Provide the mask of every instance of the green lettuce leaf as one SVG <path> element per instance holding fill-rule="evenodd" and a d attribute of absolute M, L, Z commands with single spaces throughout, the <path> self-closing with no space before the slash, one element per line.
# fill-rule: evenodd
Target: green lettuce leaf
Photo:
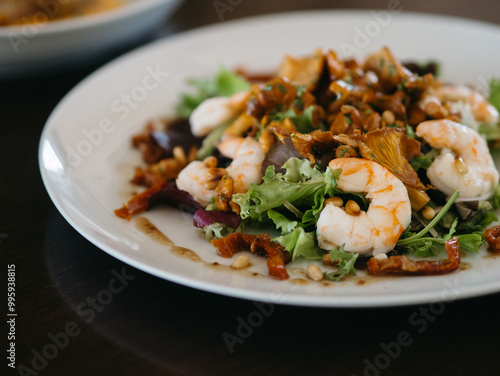
<path fill-rule="evenodd" d="M 321 259 L 322 255 L 317 246 L 316 235 L 314 231 L 306 233 L 303 227 L 297 227 L 291 232 L 273 239 L 275 241 L 284 246 L 286 250 L 290 252 L 293 261 L 300 257 L 308 259 Z"/>
<path fill-rule="evenodd" d="M 207 241 L 209 241 L 213 239 L 219 239 L 224 237 L 236 231 L 232 228 L 228 227 L 221 223 L 216 222 L 209 225 L 203 227 L 203 231 L 205 232 L 205 237 Z"/>
<path fill-rule="evenodd" d="M 425 156 L 417 156 L 410 161 L 410 163 L 414 170 L 417 171 L 421 168 L 426 170 L 429 168 L 433 161 L 433 159 L 429 157 Z"/>
<path fill-rule="evenodd" d="M 500 128 L 498 124 L 490 124 L 484 123 L 479 125 L 478 133 L 479 133 L 484 136 L 487 141 L 497 140 L 500 139 Z"/>
<path fill-rule="evenodd" d="M 496 107 L 499 112 L 500 110 L 500 79 L 496 78 L 492 78 L 489 82 L 489 101 L 492 105 Z"/>
<path fill-rule="evenodd" d="M 236 93 L 250 89 L 250 83 L 243 77 L 223 67 L 222 66 L 216 76 L 212 78 L 194 79 L 188 81 L 188 84 L 194 88 L 194 94 L 185 93 L 181 98 L 181 100 L 177 107 L 177 116 L 185 118 L 189 117 L 193 110 L 208 98 L 216 96 L 230 96 Z"/>
<path fill-rule="evenodd" d="M 296 127 L 298 132 L 303 133 L 308 133 L 312 131 L 318 127 L 314 126 L 313 119 L 313 114 L 315 106 L 311 105 L 306 108 L 303 113 L 299 115 L 294 111 L 293 106 L 286 111 L 273 113 L 270 117 L 270 121 L 282 121 L 289 118 Z"/>
<path fill-rule="evenodd" d="M 493 209 L 497 209 L 500 208 L 500 183 L 495 189 L 494 193 L 491 199 L 489 200 L 491 204 Z"/>
<path fill-rule="evenodd" d="M 219 126 L 210 132 L 203 140 L 201 146 L 197 152 L 196 157 L 198 160 L 202 160 L 209 156 L 213 155 L 214 152 L 218 146 L 221 138 L 224 132 L 230 125 L 230 123 L 224 123 Z"/>
<path fill-rule="evenodd" d="M 470 234 L 458 235 L 456 236 L 459 242 L 460 247 L 462 251 L 478 252 L 479 248 L 483 243 L 485 240 L 481 233 L 472 233 L 474 234 Z"/>
<path fill-rule="evenodd" d="M 284 234 L 293 231 L 299 224 L 299 222 L 290 220 L 285 216 L 274 210 L 269 210 L 267 213 L 269 218 L 272 220 L 275 225 L 277 229 L 280 229 L 282 234 Z"/>
<path fill-rule="evenodd" d="M 330 253 L 331 255 L 332 261 L 338 260 L 339 262 L 337 266 L 338 270 L 334 272 L 328 273 L 324 273 L 324 278 L 328 280 L 334 281 L 338 281 L 344 277 L 350 274 L 356 275 L 356 270 L 354 266 L 359 254 L 357 253 L 348 252 L 344 251 L 344 244 L 339 248 L 333 248 Z"/>
<path fill-rule="evenodd" d="M 310 163 L 306 160 L 301 159 L 298 161 L 291 161 L 287 165 L 289 169 L 294 169 L 293 173 L 288 171 L 284 174 L 280 173 L 276 174 L 273 166 L 268 167 L 263 178 L 263 183 L 259 185 L 251 185 L 249 191 L 245 194 L 234 194 L 232 200 L 240 206 L 240 216 L 244 219 L 250 218 L 261 223 L 268 219 L 267 212 L 272 209 L 283 208 L 286 201 L 298 210 L 302 207 L 309 209 L 314 205 L 314 199 L 317 191 L 324 195 L 330 196 L 340 192 L 336 187 L 336 179 L 340 175 L 340 170 L 333 171 L 328 169 L 325 173 L 317 173 L 309 171 L 304 167 L 304 163 Z M 295 182 L 285 180 L 285 175 L 292 180 L 302 179 L 304 171 L 314 177 L 304 181 Z"/>
<path fill-rule="evenodd" d="M 288 182 L 297 183 L 304 182 L 310 179 L 322 176 L 322 174 L 315 166 L 311 167 L 309 160 L 305 159 L 294 158 L 290 158 L 282 166 L 286 171 L 282 178 Z"/>
<path fill-rule="evenodd" d="M 314 196 L 314 204 L 310 209 L 305 212 L 303 217 L 302 218 L 302 223 L 306 225 L 309 224 L 316 224 L 323 208 L 324 203 L 326 199 L 324 194 L 320 191 L 318 191 Z"/>
<path fill-rule="evenodd" d="M 461 234 L 467 234 L 475 232 L 480 232 L 484 230 L 487 226 L 493 222 L 498 220 L 497 216 L 486 208 L 481 208 L 476 214 L 461 223 L 457 228 L 457 232 Z"/>

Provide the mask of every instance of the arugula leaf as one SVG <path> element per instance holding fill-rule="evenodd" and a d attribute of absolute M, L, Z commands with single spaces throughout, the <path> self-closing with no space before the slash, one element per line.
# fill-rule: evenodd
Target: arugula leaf
<path fill-rule="evenodd" d="M 470 219 L 458 225 L 458 217 L 455 218 L 447 234 L 441 237 L 424 237 L 424 235 L 432 229 L 447 213 L 459 193 L 457 190 L 436 217 L 422 230 L 416 234 L 412 234 L 407 228 L 396 245 L 411 251 L 418 257 L 429 257 L 434 256 L 433 250 L 444 244 L 446 241 L 450 240 L 455 233 L 468 232 L 465 234 L 455 235 L 458 239 L 461 250 L 466 251 L 477 252 L 484 241 L 482 231 L 491 221 L 496 220 L 496 216 L 485 208 L 480 209 L 480 211 Z"/>
<path fill-rule="evenodd" d="M 410 163 L 414 170 L 417 171 L 421 168 L 427 170 L 430 166 L 434 160 L 440 153 L 437 149 L 432 149 L 432 150 L 423 155 L 415 157 L 410 161 Z"/>
<path fill-rule="evenodd" d="M 486 208 L 482 207 L 476 214 L 462 222 L 457 228 L 457 232 L 462 233 L 469 233 L 473 232 L 482 231 L 491 223 L 498 220 L 497 216 Z"/>
<path fill-rule="evenodd" d="M 429 232 L 442 218 L 448 211 L 455 200 L 458 196 L 460 192 L 457 190 L 451 197 L 445 205 L 441 210 L 426 227 L 417 233 L 405 232 L 401 235 L 405 235 L 405 238 L 401 239 L 397 242 L 397 246 L 407 246 L 417 241 Z M 455 230 L 454 226 L 452 226 L 452 230 Z"/>
<path fill-rule="evenodd" d="M 293 231 L 299 224 L 299 222 L 290 220 L 285 216 L 274 210 L 269 210 L 267 213 L 269 218 L 272 220 L 276 227 L 276 229 L 281 229 L 281 233 L 284 234 Z"/>
<path fill-rule="evenodd" d="M 410 161 L 410 163 L 414 170 L 417 171 L 421 168 L 426 170 L 429 168 L 433 161 L 433 159 L 429 157 L 425 156 L 417 156 Z"/>
<path fill-rule="evenodd" d="M 433 219 L 430 223 L 417 233 L 413 233 L 408 230 L 404 231 L 396 245 L 397 247 L 412 251 L 419 257 L 429 257 L 434 255 L 432 250 L 439 244 L 444 244 L 445 241 L 450 239 L 453 234 L 455 233 L 458 219 L 455 219 L 447 235 L 443 237 L 423 237 L 436 226 L 446 214 L 459 194 L 459 190 L 455 192 L 438 214 Z"/>
<path fill-rule="evenodd" d="M 319 251 L 317 245 L 316 235 L 314 231 L 310 232 L 306 232 L 303 227 L 297 227 L 291 233 L 272 239 L 284 246 L 286 250 L 290 252 L 293 261 L 299 257 L 303 257 L 307 259 L 321 259 L 322 255 Z"/>
<path fill-rule="evenodd" d="M 345 252 L 344 248 L 344 244 L 339 248 L 333 248 L 330 253 L 331 255 L 332 261 L 338 260 L 339 262 L 337 266 L 338 270 L 334 272 L 330 273 L 324 273 L 324 278 L 328 280 L 334 281 L 338 281 L 342 278 L 350 274 L 356 275 L 356 269 L 353 267 L 359 255 L 358 253 Z"/>
<path fill-rule="evenodd" d="M 245 91 L 250 89 L 250 83 L 243 77 L 223 67 L 222 66 L 216 76 L 212 78 L 194 79 L 189 80 L 187 83 L 195 89 L 193 94 L 184 93 L 177 107 L 177 116 L 185 118 L 189 117 L 193 110 L 201 104 L 205 99 L 216 96 L 230 96 L 238 92 Z"/>

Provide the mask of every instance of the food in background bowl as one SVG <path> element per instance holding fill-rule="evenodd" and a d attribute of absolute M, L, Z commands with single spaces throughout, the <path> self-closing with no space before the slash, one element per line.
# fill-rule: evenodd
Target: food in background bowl
<path fill-rule="evenodd" d="M 42 22 L 57 20 L 65 18 L 86 15 L 117 8 L 123 4 L 123 0 L 28 0 L 3 0 L 0 4 L 0 26 Z"/>

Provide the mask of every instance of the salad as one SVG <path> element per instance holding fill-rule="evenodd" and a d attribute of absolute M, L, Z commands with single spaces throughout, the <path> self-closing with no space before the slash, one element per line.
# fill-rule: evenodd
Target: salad
<path fill-rule="evenodd" d="M 493 251 L 500 251 L 500 227 L 487 228 L 497 221 L 495 210 L 500 207 L 499 175 L 490 152 L 499 142 L 500 81 L 492 79 L 488 98 L 475 89 L 440 82 L 437 63 L 420 64 L 399 62 L 388 48 L 384 47 L 366 57 L 364 61 L 339 58 L 333 50 L 319 50 L 307 57 L 286 56 L 274 74 L 251 75 L 243 71 L 230 71 L 224 68 L 213 78 L 191 80 L 193 92 L 183 94 L 177 109 L 177 119 L 149 121 L 143 132 L 133 137 L 132 145 L 142 151 L 145 165 L 137 168 L 132 183 L 147 187 L 114 213 L 126 220 L 160 202 L 193 213 L 193 225 L 200 228 L 221 257 L 231 257 L 237 252 L 248 251 L 266 258 L 270 276 L 280 280 L 288 279 L 287 264 L 299 259 L 310 260 L 306 275 L 313 280 L 338 280 L 365 267 L 369 274 L 431 275 L 451 272 L 459 268 L 462 252 L 477 252 L 485 240 Z M 248 264 L 247 256 L 239 256 L 235 262 L 240 268 Z"/>

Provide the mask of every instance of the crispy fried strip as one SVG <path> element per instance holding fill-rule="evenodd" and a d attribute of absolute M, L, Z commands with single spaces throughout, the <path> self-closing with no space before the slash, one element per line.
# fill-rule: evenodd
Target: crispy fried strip
<path fill-rule="evenodd" d="M 246 234 L 237 232 L 220 239 L 211 240 L 212 245 L 216 248 L 218 255 L 227 258 L 232 257 L 234 253 L 241 251 L 249 251 L 258 255 L 268 257 L 267 264 L 270 276 L 283 280 L 289 278 L 285 265 L 290 259 L 290 254 L 279 244 L 272 241 L 269 234 L 256 234 L 258 235 Z"/>
<path fill-rule="evenodd" d="M 232 178 L 228 175 L 224 175 L 221 179 L 217 185 L 215 189 L 215 203 L 220 211 L 226 212 L 231 210 L 229 203 L 232 197 L 234 188 L 234 182 Z"/>
<path fill-rule="evenodd" d="M 178 189 L 174 183 L 160 183 L 136 195 L 126 203 L 124 204 L 122 208 L 115 210 L 115 215 L 124 219 L 130 220 L 131 216 L 147 210 L 152 205 L 157 202 L 161 202 L 171 206 L 174 206 L 185 210 L 194 212 L 198 209 L 204 208 L 200 204 L 196 202 L 188 192 Z"/>
<path fill-rule="evenodd" d="M 392 256 L 386 259 L 378 260 L 373 257 L 367 263 L 369 274 L 373 274 L 377 275 L 384 274 L 413 275 L 431 275 L 444 274 L 452 271 L 458 268 L 461 259 L 459 243 L 457 238 L 454 237 L 445 243 L 445 248 L 448 256 L 447 260 L 430 261 L 426 260 L 414 261 L 409 259 L 405 256 Z"/>
<path fill-rule="evenodd" d="M 315 163 L 315 158 L 314 151 L 324 151 L 333 150 L 341 144 L 336 140 L 331 132 L 324 132 L 312 134 L 302 134 L 297 132 L 292 135 L 292 140 L 295 147 L 300 153 L 304 157 L 309 159 L 313 163 Z"/>
<path fill-rule="evenodd" d="M 483 235 L 489 246 L 492 251 L 498 253 L 500 252 L 500 226 L 495 226 L 484 231 Z"/>

